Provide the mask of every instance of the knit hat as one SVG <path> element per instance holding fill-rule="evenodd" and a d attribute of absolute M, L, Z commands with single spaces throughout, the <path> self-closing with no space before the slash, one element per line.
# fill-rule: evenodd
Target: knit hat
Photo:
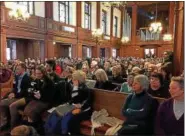
<path fill-rule="evenodd" d="M 151 75 L 151 77 L 158 78 L 160 82 L 160 83 L 162 86 L 164 82 L 163 77 L 161 73 L 153 72 Z"/>

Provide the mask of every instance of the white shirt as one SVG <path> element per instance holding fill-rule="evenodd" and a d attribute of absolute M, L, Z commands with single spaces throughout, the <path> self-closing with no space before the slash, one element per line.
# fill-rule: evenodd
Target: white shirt
<path fill-rule="evenodd" d="M 174 114 L 177 120 L 181 119 L 180 118 L 184 113 L 184 101 L 185 100 L 181 101 L 174 100 L 173 107 Z"/>

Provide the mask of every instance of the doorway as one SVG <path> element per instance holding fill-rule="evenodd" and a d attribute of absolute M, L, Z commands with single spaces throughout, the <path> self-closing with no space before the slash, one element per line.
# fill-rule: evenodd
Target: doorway
<path fill-rule="evenodd" d="M 154 48 L 145 48 L 144 50 L 144 54 L 145 58 L 154 58 L 156 55 L 156 49 Z"/>
<path fill-rule="evenodd" d="M 100 48 L 100 58 L 104 57 L 105 59 L 105 48 Z"/>

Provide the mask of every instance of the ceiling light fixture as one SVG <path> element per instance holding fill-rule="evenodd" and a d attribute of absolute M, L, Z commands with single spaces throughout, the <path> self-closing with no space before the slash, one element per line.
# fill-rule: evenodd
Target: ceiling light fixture
<path fill-rule="evenodd" d="M 156 5 L 156 11 L 155 22 L 153 22 L 150 24 L 149 31 L 151 31 L 153 33 L 160 33 L 162 30 L 163 29 L 162 26 L 161 22 L 157 22 L 157 2 Z"/>

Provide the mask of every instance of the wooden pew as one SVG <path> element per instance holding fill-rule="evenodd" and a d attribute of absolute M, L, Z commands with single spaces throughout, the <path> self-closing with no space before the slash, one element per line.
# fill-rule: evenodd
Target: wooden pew
<path fill-rule="evenodd" d="M 94 100 L 93 109 L 97 111 L 98 111 L 104 108 L 105 109 L 107 110 L 110 116 L 118 118 L 124 120 L 124 118 L 121 114 L 121 110 L 123 105 L 124 105 L 126 97 L 127 99 L 128 94 L 124 93 L 110 91 L 99 89 L 93 89 L 94 96 Z M 85 135 L 90 135 L 91 133 L 91 122 L 90 120 L 88 121 L 83 121 L 81 124 L 81 133 Z M 104 135 L 106 131 L 110 126 L 106 126 L 100 127 L 96 129 L 95 130 L 96 135 Z M 160 98 L 156 98 L 159 102 L 160 103 L 164 101 L 166 99 Z"/>
<path fill-rule="evenodd" d="M 0 84 L 1 88 L 1 93 L 0 91 L 1 95 L 1 99 L 2 98 L 9 92 L 10 92 L 13 87 L 13 76 L 12 74 L 10 78 L 7 82 L 3 83 Z"/>

